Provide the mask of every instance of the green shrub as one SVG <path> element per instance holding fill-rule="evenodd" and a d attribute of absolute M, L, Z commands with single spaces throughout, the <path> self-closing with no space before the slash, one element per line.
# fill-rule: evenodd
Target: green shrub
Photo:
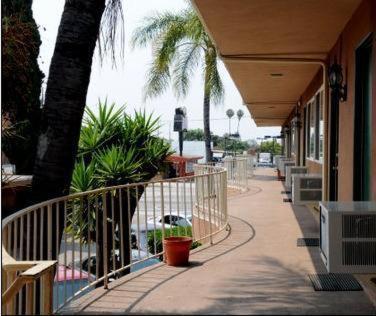
<path fill-rule="evenodd" d="M 168 228 L 165 229 L 165 237 L 176 236 L 188 236 L 192 237 L 192 228 L 190 227 L 173 227 L 172 229 Z M 155 231 L 156 243 L 155 241 L 156 249 L 156 253 L 159 253 L 163 251 L 162 236 L 162 230 L 160 229 Z M 155 254 L 154 251 L 154 231 L 149 231 L 147 235 L 149 252 Z M 196 248 L 202 245 L 200 242 L 194 241 L 191 246 L 191 250 Z"/>

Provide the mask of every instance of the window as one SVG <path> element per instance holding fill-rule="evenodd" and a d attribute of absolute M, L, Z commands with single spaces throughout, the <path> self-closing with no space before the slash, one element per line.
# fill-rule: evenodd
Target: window
<path fill-rule="evenodd" d="M 319 160 L 322 161 L 323 161 L 324 142 L 324 124 L 323 117 L 324 105 L 323 107 L 324 102 L 323 97 L 323 91 L 322 91 L 318 94 L 320 95 L 319 100 L 320 104 L 319 105 Z"/>
<path fill-rule="evenodd" d="M 296 141 L 295 132 L 296 130 L 292 123 L 291 128 L 291 152 L 296 155 Z"/>
<path fill-rule="evenodd" d="M 315 152 L 316 146 L 315 142 L 316 128 L 316 106 L 315 102 L 311 102 L 310 107 L 310 115 L 309 134 L 310 141 L 309 148 L 309 157 L 311 158 L 315 158 Z"/>
<path fill-rule="evenodd" d="M 306 142 L 305 153 L 306 157 L 309 157 L 310 139 L 309 127 L 310 125 L 310 103 L 308 103 L 305 109 L 306 111 L 305 119 L 306 117 L 305 124 L 305 132 Z"/>
<path fill-rule="evenodd" d="M 323 91 L 320 91 L 310 100 L 305 109 L 305 116 L 307 121 L 305 122 L 306 130 L 306 157 L 317 160 L 321 161 L 323 160 L 324 138 L 324 131 L 323 110 L 324 108 Z"/>

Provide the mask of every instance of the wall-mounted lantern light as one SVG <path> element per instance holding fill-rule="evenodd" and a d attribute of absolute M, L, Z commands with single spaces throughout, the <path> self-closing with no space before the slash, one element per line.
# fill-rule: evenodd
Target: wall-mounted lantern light
<path fill-rule="evenodd" d="M 301 128 L 302 124 L 299 116 L 295 116 L 291 121 L 291 127 L 293 128 L 297 128 L 297 129 Z"/>
<path fill-rule="evenodd" d="M 340 64 L 339 64 L 335 61 L 329 68 L 328 72 L 329 78 L 329 85 L 332 90 L 337 93 L 338 96 L 340 101 L 346 101 L 347 97 L 347 86 L 345 83 L 343 86 L 343 77 L 342 68 Z"/>

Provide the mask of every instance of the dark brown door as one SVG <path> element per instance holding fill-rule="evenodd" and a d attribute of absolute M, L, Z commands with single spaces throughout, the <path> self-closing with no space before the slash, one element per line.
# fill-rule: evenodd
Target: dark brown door
<path fill-rule="evenodd" d="M 354 147 L 354 185 L 353 196 L 354 200 L 371 200 L 371 194 L 372 190 L 371 185 L 372 181 L 371 176 L 372 144 L 372 61 L 372 34 L 362 43 L 356 51 L 356 72 L 355 95 Z"/>
<path fill-rule="evenodd" d="M 330 156 L 329 161 L 329 197 L 330 201 L 338 201 L 338 145 L 339 123 L 339 95 L 337 91 L 331 90 L 330 115 L 330 148 L 329 152 Z"/>

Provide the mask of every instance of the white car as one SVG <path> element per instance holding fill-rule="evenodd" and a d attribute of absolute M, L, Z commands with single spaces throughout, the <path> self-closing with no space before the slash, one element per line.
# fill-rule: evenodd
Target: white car
<path fill-rule="evenodd" d="M 165 228 L 178 227 L 176 226 L 183 227 L 189 227 L 193 226 L 191 221 L 192 219 L 191 215 L 186 217 L 173 213 L 170 215 L 171 214 L 164 215 L 164 226 Z M 163 225 L 163 223 L 162 216 L 156 216 L 155 219 L 155 228 L 158 229 L 162 229 Z M 149 230 L 153 230 L 154 228 L 154 217 L 149 217 L 147 222 L 150 226 Z"/>

